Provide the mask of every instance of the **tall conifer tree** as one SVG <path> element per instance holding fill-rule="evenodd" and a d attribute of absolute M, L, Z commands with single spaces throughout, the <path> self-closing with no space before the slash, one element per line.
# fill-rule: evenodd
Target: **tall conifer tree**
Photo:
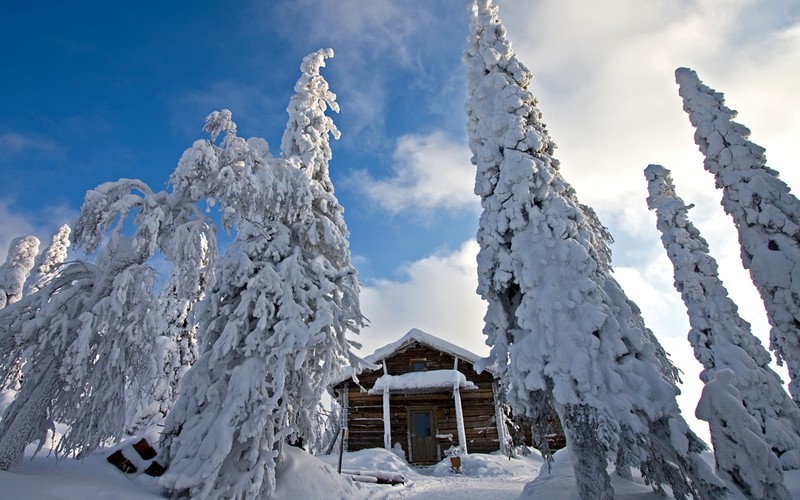
<path fill-rule="evenodd" d="M 57 274 L 66 259 L 70 241 L 71 228 L 65 223 L 52 235 L 50 244 L 37 258 L 34 266 L 25 283 L 25 295 L 33 293 L 39 290 Z"/>
<path fill-rule="evenodd" d="M 603 252 L 605 238 L 596 232 L 600 223 L 577 201 L 573 190 L 560 174 L 558 161 L 552 157 L 555 147 L 541 119 L 536 100 L 530 91 L 531 73 L 516 58 L 497 15 L 497 8 L 487 0 L 479 0 L 473 5 L 472 31 L 465 54 L 469 87 L 467 110 L 470 145 L 477 170 L 475 189 L 483 208 L 478 234 L 479 293 L 489 303 L 484 331 L 492 348 L 488 362 L 496 364 L 514 408 L 536 418 L 551 400 L 563 424 L 572 457 L 578 490 L 583 499 L 611 499 L 614 494 L 606 469 L 609 459 L 621 465 L 637 465 L 656 490 L 670 485 L 676 497 L 720 498 L 726 490 L 698 456 L 704 446 L 682 419 L 675 398 L 677 391 L 651 334 L 647 332 L 636 308 L 609 274 L 607 254 Z"/>
<path fill-rule="evenodd" d="M 677 195 L 668 170 L 658 165 L 651 165 L 644 171 L 648 182 L 648 206 L 657 213 L 657 227 L 662 232 L 661 240 L 674 268 L 675 288 L 680 292 L 687 309 L 691 329 L 689 339 L 696 357 L 704 367 L 699 377 L 705 383 L 711 382 L 718 370 L 731 369 L 737 374 L 733 381 L 743 405 L 759 425 L 760 435 L 783 463 L 784 468 L 793 469 L 800 466 L 800 410 L 784 389 L 778 375 L 769 367 L 770 355 L 750 330 L 750 325 L 738 314 L 738 310 L 718 276 L 716 262 L 710 254 L 708 244 L 688 218 L 688 208 Z"/>
<path fill-rule="evenodd" d="M 790 378 L 789 390 L 795 402 L 800 402 L 800 203 L 787 186 L 778 176 L 778 172 L 768 167 L 764 149 L 748 140 L 750 130 L 733 120 L 737 113 L 726 106 L 723 95 L 703 84 L 695 71 L 680 67 L 675 73 L 684 107 L 695 130 L 694 139 L 705 159 L 704 168 L 715 176 L 717 188 L 723 191 L 721 203 L 725 211 L 731 216 L 738 231 L 742 260 L 763 300 L 771 327 L 770 336 L 770 349 L 774 352 L 779 363 L 786 363 Z"/>
<path fill-rule="evenodd" d="M 319 400 L 334 373 L 354 360 L 345 333 L 356 332 L 363 322 L 358 303 L 358 283 L 350 259 L 346 228 L 326 170 L 330 152 L 327 139 L 336 130 L 324 111 L 336 103 L 319 71 L 333 51 L 321 50 L 306 57 L 301 66 L 301 76 L 289 109 L 290 121 L 282 144 L 283 158 L 270 158 L 266 148 L 256 149 L 253 142 L 238 139 L 229 112 L 210 114 L 206 128 L 214 138 L 225 131 L 223 145 L 198 144 L 184 155 L 183 171 L 240 171 L 241 177 L 229 189 L 241 194 L 220 205 L 238 234 L 220 263 L 217 282 L 201 306 L 199 331 L 200 357 L 184 378 L 180 397 L 167 418 L 162 443 L 170 467 L 161 482 L 174 496 L 187 495 L 204 498 L 270 498 L 276 489 L 275 474 L 282 444 L 288 441 L 313 441 Z"/>

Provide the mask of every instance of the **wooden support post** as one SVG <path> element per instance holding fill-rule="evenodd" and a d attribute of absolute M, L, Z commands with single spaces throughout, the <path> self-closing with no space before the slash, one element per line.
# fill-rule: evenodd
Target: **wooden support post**
<path fill-rule="evenodd" d="M 342 397 L 342 428 L 343 430 L 341 447 L 344 452 L 349 451 L 349 398 L 349 381 L 344 386 Z"/>
<path fill-rule="evenodd" d="M 467 454 L 467 444 L 464 421 L 463 417 L 463 413 L 460 395 L 459 381 L 456 373 L 454 373 L 454 381 L 453 394 L 457 423 L 457 428 L 459 444 L 460 454 Z M 455 356 L 454 367 L 454 371 L 457 372 L 459 359 Z"/>
<path fill-rule="evenodd" d="M 460 453 L 464 455 L 468 453 L 467 446 L 467 442 L 466 438 L 462 407 L 459 388 L 456 386 L 453 392 L 458 430 L 458 434 Z"/>
<path fill-rule="evenodd" d="M 342 433 L 340 444 L 339 456 L 338 463 L 338 473 L 341 474 L 342 468 L 343 455 L 345 448 L 345 444 L 347 440 L 348 436 L 348 430 L 345 426 L 341 431 Z"/>
<path fill-rule="evenodd" d="M 388 385 L 384 388 L 383 395 L 383 409 L 384 431 L 384 445 L 385 449 L 390 450 L 392 449 L 391 436 L 390 407 L 390 395 Z M 385 360 L 384 359 L 383 364 L 384 375 L 388 375 L 388 373 Z"/>
<path fill-rule="evenodd" d="M 390 450 L 392 449 L 391 440 L 391 434 L 390 411 L 390 396 L 389 389 L 385 387 L 383 394 L 383 409 L 384 431 L 384 445 L 385 449 Z"/>

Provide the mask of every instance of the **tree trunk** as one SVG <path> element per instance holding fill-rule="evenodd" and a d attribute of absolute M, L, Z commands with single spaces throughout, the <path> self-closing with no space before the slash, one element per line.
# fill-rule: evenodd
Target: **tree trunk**
<path fill-rule="evenodd" d="M 27 376 L 18 395 L 8 408 L 0 425 L 0 470 L 6 470 L 17 465 L 23 459 L 26 446 L 36 440 L 43 440 L 46 434 L 48 415 L 48 409 L 57 391 L 58 366 L 52 358 L 42 370 Z M 40 446 L 45 443 L 40 442 Z"/>
<path fill-rule="evenodd" d="M 614 493 L 607 470 L 607 463 L 605 450 L 597 438 L 595 430 L 585 414 L 587 410 L 583 407 L 572 406 L 565 409 L 566 417 L 560 410 L 568 448 L 570 452 L 577 487 L 579 495 L 582 500 L 614 500 Z"/>

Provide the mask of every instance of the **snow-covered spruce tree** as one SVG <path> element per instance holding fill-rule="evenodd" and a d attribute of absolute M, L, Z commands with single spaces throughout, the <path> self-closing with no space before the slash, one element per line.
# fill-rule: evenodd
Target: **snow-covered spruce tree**
<path fill-rule="evenodd" d="M 21 458 L 25 445 L 44 436 L 56 420 L 70 427 L 59 442 L 56 453 L 85 455 L 107 440 L 122 437 L 130 389 L 144 378 L 153 347 L 153 336 L 159 331 L 153 292 L 154 271 L 145 263 L 153 254 L 165 213 L 166 193 L 154 193 L 141 181 L 123 179 L 101 185 L 87 193 L 73 237 L 90 254 L 100 250 L 95 263 L 77 262 L 66 266 L 37 292 L 23 299 L 19 306 L 1 313 L 4 332 L 0 364 L 0 375 L 5 376 L 16 362 L 23 366 L 24 384 L 16 399 L 8 408 L 0 428 L 0 467 L 10 467 Z M 126 221 L 135 215 L 133 238 L 122 236 Z"/>
<path fill-rule="evenodd" d="M 26 445 L 38 440 L 41 448 L 47 432 L 54 430 L 55 421 L 68 425 L 68 429 L 58 443 L 56 453 L 85 455 L 107 440 L 120 438 L 125 415 L 125 389 L 129 380 L 136 378 L 137 372 L 149 350 L 146 334 L 151 331 L 153 270 L 140 262 L 130 241 L 123 238 L 105 249 L 94 264 L 76 262 L 67 266 L 37 293 L 27 296 L 14 307 L 0 311 L 4 335 L 14 335 L 14 349 L 0 353 L 0 374 L 4 374 L 18 358 L 23 361 L 24 382 L 14 401 L 7 409 L 0 424 L 0 469 L 6 469 L 21 461 Z"/>
<path fill-rule="evenodd" d="M 50 245 L 37 258 L 34 266 L 24 285 L 24 294 L 27 295 L 34 293 L 40 289 L 55 276 L 66 259 L 70 242 L 70 237 L 71 229 L 67 224 L 63 224 L 52 236 Z"/>
<path fill-rule="evenodd" d="M 718 473 L 736 485 L 745 496 L 754 499 L 784 500 L 791 497 L 785 487 L 783 475 L 779 461 L 763 438 L 760 424 L 742 404 L 743 397 L 737 388 L 741 385 L 732 369 L 724 368 L 715 371 L 706 383 L 697 407 L 696 414 L 697 418 L 708 422 L 711 430 L 711 438 L 715 453 Z"/>
<path fill-rule="evenodd" d="M 155 430 L 163 424 L 163 420 L 177 397 L 179 383 L 198 355 L 196 341 L 197 324 L 193 313 L 194 307 L 203 297 L 207 288 L 214 283 L 213 264 L 217 258 L 215 226 L 208 216 L 201 211 L 198 203 L 203 196 L 210 203 L 217 199 L 216 185 L 187 182 L 181 175 L 181 163 L 170 179 L 173 190 L 163 201 L 163 216 L 155 226 L 152 238 L 171 268 L 169 275 L 158 296 L 156 308 L 160 334 L 154 337 L 154 355 L 148 359 L 148 376 L 142 378 L 141 383 L 132 389 L 126 427 L 131 434 Z"/>
<path fill-rule="evenodd" d="M 319 313 L 327 310 L 335 315 L 320 325 L 326 336 L 304 363 L 303 374 L 295 373 L 294 387 L 313 390 L 299 398 L 305 403 L 292 416 L 291 425 L 295 427 L 301 440 L 311 441 L 315 439 L 313 435 L 318 429 L 316 413 L 323 391 L 327 390 L 329 378 L 347 365 L 357 367 L 357 358 L 352 355 L 346 333 L 358 333 L 365 323 L 360 311 L 360 287 L 355 269 L 351 261 L 348 238 L 349 234 L 344 218 L 344 210 L 334 193 L 334 187 L 329 175 L 329 162 L 332 156 L 328 136 L 338 139 L 340 134 L 333 121 L 325 112 L 329 108 L 337 113 L 339 110 L 335 94 L 330 91 L 327 82 L 320 74 L 320 69 L 325 66 L 325 59 L 333 57 L 333 49 L 324 49 L 308 55 L 301 64 L 301 74 L 287 110 L 289 117 L 281 146 L 282 158 L 298 160 L 297 166 L 303 170 L 310 181 L 312 225 L 302 232 L 299 241 L 306 252 L 306 259 L 317 259 L 324 264 L 325 270 L 314 271 L 324 274 L 334 287 L 325 293 L 336 307 L 325 304 Z M 321 382 L 309 385 L 308 380 L 317 376 Z M 327 349 L 331 349 L 330 355 L 323 352 Z"/>
<path fill-rule="evenodd" d="M 670 485 L 676 498 L 721 498 L 726 490 L 698 455 L 704 446 L 682 419 L 675 398 L 677 389 L 658 355 L 654 337 L 643 329 L 643 320 L 606 268 L 598 243 L 603 242 L 585 208 L 576 203 L 573 191 L 558 172 L 558 162 L 551 157 L 555 147 L 542 123 L 536 100 L 528 89 L 532 74 L 515 57 L 497 15 L 497 8 L 486 0 L 479 0 L 473 7 L 472 30 L 465 56 L 469 87 L 467 110 L 470 145 L 477 170 L 475 190 L 480 197 L 483 209 L 478 234 L 479 294 L 489 302 L 484 331 L 492 348 L 488 363 L 496 363 L 508 391 L 508 399 L 516 411 L 536 418 L 550 398 L 564 427 L 573 460 L 578 489 L 582 498 L 612 498 L 614 493 L 606 470 L 609 459 L 620 465 L 636 465 L 656 490 Z"/>
<path fill-rule="evenodd" d="M 205 231 L 194 228 L 183 228 L 184 236 L 171 242 L 171 249 L 183 255 L 170 255 L 174 266 L 167 281 L 159 292 L 156 309 L 162 333 L 155 338 L 154 354 L 148 361 L 149 376 L 145 377 L 138 386 L 139 392 L 131 398 L 126 427 L 129 434 L 145 433 L 163 427 L 163 421 L 178 395 L 178 388 L 181 380 L 198 357 L 196 337 L 197 325 L 194 319 L 193 308 L 203 298 L 207 284 L 211 279 L 210 253 Z"/>
<path fill-rule="evenodd" d="M 32 236 L 17 239 L 12 242 L 7 263 L 0 268 L 0 282 L 5 281 L 8 288 L 18 291 L 21 285 L 22 294 L 13 292 L 7 296 L 0 289 L 0 304 L 5 300 L 12 299 L 10 303 L 18 301 L 21 297 L 36 291 L 38 287 L 31 288 L 30 284 L 34 282 L 40 284 L 51 278 L 53 273 L 58 271 L 57 266 L 66 258 L 66 251 L 61 252 L 57 247 L 63 246 L 63 239 L 69 246 L 69 229 L 66 225 L 67 229 L 66 237 L 62 236 L 63 228 L 58 231 L 53 237 L 53 241 L 48 249 L 33 260 L 38 250 L 39 240 Z M 19 390 L 22 374 L 20 363 L 17 360 L 17 367 L 9 369 L 0 383 L 0 388 Z M 14 339 L 7 339 L 11 343 Z M 19 282 L 24 279 L 24 283 Z M 5 275 L 5 279 L 1 276 Z"/>
<path fill-rule="evenodd" d="M 718 276 L 716 261 L 710 256 L 708 244 L 688 218 L 688 208 L 677 195 L 668 170 L 658 165 L 649 165 L 645 171 L 649 194 L 647 201 L 649 208 L 657 213 L 657 227 L 662 233 L 661 241 L 674 267 L 675 288 L 680 292 L 686 306 L 691 327 L 689 338 L 696 357 L 704 367 L 699 378 L 707 384 L 718 370 L 731 369 L 737 374 L 735 385 L 742 398 L 742 403 L 758 423 L 761 434 L 787 470 L 800 467 L 800 410 L 784 389 L 778 375 L 769 367 L 770 355 L 751 332 L 749 324 L 742 318 Z"/>
<path fill-rule="evenodd" d="M 22 298 L 25 281 L 34 265 L 36 257 L 39 251 L 39 241 L 34 235 L 15 238 L 10 244 L 6 261 L 0 268 L 0 308 L 18 301 Z"/>
<path fill-rule="evenodd" d="M 683 107 L 696 130 L 693 138 L 705 157 L 704 168 L 715 176 L 717 187 L 723 190 L 721 203 L 725 211 L 731 216 L 738 231 L 743 265 L 750 271 L 751 277 L 763 300 L 771 327 L 770 348 L 775 353 L 778 363 L 786 362 L 790 378 L 789 390 L 794 400 L 800 403 L 800 279 L 794 271 L 800 264 L 800 203 L 784 182 L 780 180 L 776 171 L 767 166 L 764 149 L 748 140 L 750 132 L 746 127 L 733 121 L 737 113 L 725 106 L 723 95 L 704 85 L 693 70 L 681 67 L 676 72 L 676 78 L 683 101 Z"/>
<path fill-rule="evenodd" d="M 221 210 L 229 215 L 237 234 L 219 265 L 217 283 L 203 302 L 199 317 L 200 357 L 184 378 L 179 398 L 166 420 L 161 446 L 169 467 L 161 483 L 174 496 L 187 495 L 200 498 L 270 498 L 275 490 L 275 471 L 283 441 L 312 441 L 318 403 L 331 378 L 343 365 L 354 361 L 344 333 L 357 330 L 363 322 L 358 303 L 358 284 L 350 260 L 346 229 L 327 174 L 328 134 L 334 130 L 329 120 L 308 119 L 335 103 L 318 71 L 332 51 L 319 51 L 306 57 L 301 66 L 302 75 L 290 108 L 289 131 L 283 142 L 284 158 L 273 159 L 235 136 L 235 123 L 212 113 L 206 127 L 213 139 L 224 130 L 227 134 L 221 146 L 197 144 L 185 156 L 209 171 L 237 167 L 244 174 L 239 178 L 225 177 L 231 191 L 242 193 L 238 205 L 220 203 Z M 240 154 L 230 155 L 229 148 L 238 144 Z M 293 136 L 307 139 L 301 145 Z M 233 165 L 217 167 L 233 159 Z"/>

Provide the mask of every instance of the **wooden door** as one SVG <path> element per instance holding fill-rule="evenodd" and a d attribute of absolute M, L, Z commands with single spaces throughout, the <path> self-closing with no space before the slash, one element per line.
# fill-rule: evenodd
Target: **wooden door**
<path fill-rule="evenodd" d="M 409 421 L 409 430 L 411 434 L 411 455 L 413 463 L 434 463 L 438 461 L 437 446 L 435 435 L 433 412 L 431 409 L 409 409 L 408 415 Z"/>

